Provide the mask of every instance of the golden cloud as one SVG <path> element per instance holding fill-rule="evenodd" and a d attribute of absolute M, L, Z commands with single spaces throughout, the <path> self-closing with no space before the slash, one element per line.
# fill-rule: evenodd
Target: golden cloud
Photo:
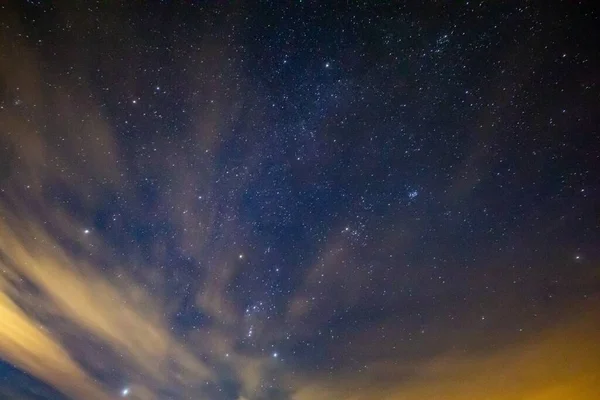
<path fill-rule="evenodd" d="M 60 374 L 65 381 L 56 387 L 68 387 L 77 376 L 86 376 L 69 358 L 67 352 L 55 338 L 46 333 L 32 314 L 26 315 L 15 303 L 29 303 L 30 308 L 53 314 L 52 318 L 70 321 L 85 333 L 111 348 L 117 354 L 121 355 L 126 363 L 148 375 L 159 384 L 167 381 L 183 383 L 190 379 L 209 379 L 212 373 L 190 350 L 173 338 L 166 317 L 159 312 L 163 308 L 145 293 L 131 283 L 116 283 L 99 274 L 83 260 L 74 259 L 62 250 L 60 246 L 39 227 L 19 221 L 20 227 L 9 226 L 14 219 L 3 210 L 3 219 L 0 223 L 0 251 L 4 276 L 2 283 L 2 305 L 5 316 L 0 334 L 4 343 L 0 352 L 16 364 L 30 367 L 37 366 L 35 362 L 24 353 L 15 350 L 14 345 L 21 340 L 28 340 L 22 346 L 29 349 L 39 364 L 31 373 L 44 379 L 43 371 L 58 360 L 68 366 L 69 373 Z M 137 300 L 126 294 L 132 292 L 137 293 Z M 33 289 L 27 290 L 20 282 L 25 282 Z M 35 238 L 24 242 L 24 237 Z"/>
<path fill-rule="evenodd" d="M 213 366 L 223 367 L 240 386 L 241 400 L 261 397 L 265 380 L 280 375 L 295 400 L 418 400 L 426 399 L 551 400 L 566 399 L 589 400 L 597 397 L 600 366 L 599 327 L 593 311 L 577 313 L 573 320 L 518 341 L 479 353 L 442 352 L 427 359 L 409 362 L 387 352 L 375 334 L 349 338 L 346 355 L 369 355 L 359 371 L 343 368 L 337 372 L 295 370 L 293 365 L 278 364 L 268 355 L 238 349 L 245 332 L 242 312 L 227 291 L 242 268 L 230 246 L 235 243 L 236 215 L 232 211 L 220 228 L 221 240 L 209 241 L 217 210 L 198 206 L 196 187 L 207 197 L 212 196 L 213 166 L 206 160 L 194 175 L 185 172 L 193 157 L 166 144 L 158 146 L 165 156 L 156 161 L 135 160 L 146 167 L 157 169 L 172 178 L 172 189 L 158 195 L 169 220 L 181 233 L 178 245 L 192 259 L 205 261 L 202 283 L 192 295 L 196 307 L 215 321 L 214 326 L 196 328 L 184 337 L 175 333 L 171 325 L 178 299 L 164 300 L 159 295 L 166 285 L 155 265 L 145 265 L 135 253 L 111 258 L 111 247 L 93 234 L 82 237 L 83 225 L 63 206 L 44 198 L 43 187 L 61 184 L 73 192 L 85 211 L 103 202 L 104 191 L 117 190 L 132 203 L 141 200 L 129 191 L 126 165 L 120 157 L 113 130 L 102 114 L 102 108 L 86 88 L 86 78 L 60 78 L 60 83 L 49 89 L 41 60 L 23 42 L 0 39 L 4 57 L 0 57 L 0 74 L 8 103 L 0 111 L 3 133 L 0 144 L 7 149 L 0 165 L 0 357 L 74 399 L 106 400 L 115 397 L 94 373 L 117 371 L 139 380 L 130 383 L 132 397 L 147 400 L 158 398 L 162 387 L 174 387 L 193 396 L 196 385 L 221 379 Z M 302 339 L 311 336 L 339 310 L 357 305 L 373 291 L 364 284 L 372 278 L 371 286 L 386 276 L 367 277 L 367 273 L 347 264 L 353 252 L 339 233 L 330 238 L 289 301 L 285 320 L 257 321 L 253 331 L 264 343 L 277 340 L 290 331 Z M 196 111 L 194 137 L 210 153 L 218 148 L 217 134 L 240 113 L 241 105 L 228 100 L 237 96 L 220 89 L 229 86 L 218 80 L 197 89 L 202 93 L 218 93 L 215 107 Z M 380 247 L 400 255 L 419 235 L 398 220 L 393 233 L 377 237 Z M 221 58 L 207 67 L 226 79 L 225 56 L 218 45 L 208 43 L 201 51 Z M 238 171 L 223 185 L 232 192 L 244 187 L 249 179 L 247 171 Z M 466 196 L 465 182 L 478 178 L 462 172 L 451 198 Z M 464 168 L 483 163 L 487 155 L 474 149 Z M 152 257 L 162 262 L 166 245 L 153 243 Z M 69 338 L 91 342 L 100 349 L 72 344 Z M 598 310 L 597 301 L 591 301 L 584 309 Z M 17 26 L 13 26 L 11 36 L 21 36 Z M 250 157 L 245 164 L 250 169 L 256 160 Z M 143 264 L 134 275 L 132 264 Z M 250 115 L 246 124 L 258 125 Z M 229 122 L 220 120 L 222 115 L 229 115 Z M 389 335 L 400 334 L 391 327 Z"/>

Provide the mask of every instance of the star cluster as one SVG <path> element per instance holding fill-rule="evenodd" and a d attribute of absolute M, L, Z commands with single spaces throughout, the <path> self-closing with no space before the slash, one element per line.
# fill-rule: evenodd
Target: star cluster
<path fill-rule="evenodd" d="M 68 399 L 357 400 L 577 398 L 592 399 L 597 388 L 600 326 L 593 313 L 600 305 L 599 223 L 600 195 L 599 84 L 598 11 L 586 3 L 560 2 L 542 7 L 532 2 L 283 2 L 61 2 L 28 1 L 0 8 L 0 398 L 64 400 Z"/>

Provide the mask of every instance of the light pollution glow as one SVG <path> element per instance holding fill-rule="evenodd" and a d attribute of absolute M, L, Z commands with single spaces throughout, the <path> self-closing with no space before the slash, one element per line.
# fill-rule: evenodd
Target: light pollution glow
<path fill-rule="evenodd" d="M 598 298 L 577 302 L 550 327 L 476 354 L 462 353 L 451 348 L 417 362 L 383 356 L 367 360 L 363 371 L 311 372 L 299 373 L 277 365 L 281 353 L 270 353 L 260 356 L 237 352 L 234 342 L 246 333 L 238 327 L 243 316 L 224 289 L 236 273 L 228 259 L 244 259 L 242 254 L 228 254 L 225 244 L 222 258 L 214 261 L 220 266 L 208 272 L 213 285 L 196 294 L 197 305 L 219 321 L 215 333 L 199 328 L 183 339 L 172 331 L 169 323 L 176 308 L 146 285 L 149 280 L 165 287 L 159 272 L 150 267 L 136 269 L 136 274 L 128 274 L 129 265 L 100 266 L 101 254 L 110 254 L 110 247 L 64 210 L 45 202 L 41 190 L 42 185 L 60 182 L 76 193 L 84 205 L 91 208 L 102 195 L 85 182 L 101 181 L 113 189 L 125 184 L 126 172 L 119 169 L 118 152 L 111 128 L 98 119 L 87 124 L 99 140 L 95 144 L 81 143 L 92 157 L 83 164 L 70 164 L 68 154 L 75 149 L 52 149 L 37 132 L 43 131 L 37 110 L 28 118 L 6 107 L 0 111 L 0 123 L 9 135 L 5 138 L 16 151 L 15 164 L 3 186 L 0 208 L 0 357 L 74 399 L 113 400 L 120 391 L 105 386 L 89 372 L 116 368 L 130 376 L 145 376 L 138 382 L 127 382 L 129 399 L 158 400 L 162 386 L 179 388 L 190 395 L 197 383 L 218 380 L 213 364 L 227 365 L 241 386 L 242 399 L 250 399 L 260 392 L 260 384 L 276 367 L 293 400 L 420 400 L 424 399 L 467 400 L 592 400 L 597 399 L 600 379 L 600 327 L 596 312 L 600 307 Z M 43 73 L 33 51 L 16 43 L 1 43 L 20 62 L 0 61 L 1 81 L 9 94 L 18 94 L 23 104 L 55 108 L 59 115 L 100 115 L 99 107 L 88 100 L 84 89 L 67 78 L 62 89 L 50 96 L 41 84 Z M 309 313 L 304 301 L 315 278 L 316 268 L 306 274 L 303 292 L 295 294 L 289 304 L 287 324 L 303 318 Z M 67 337 L 84 338 L 117 357 L 98 358 L 98 352 L 89 353 L 86 346 L 72 346 Z M 58 156 L 75 175 L 71 180 L 63 178 L 53 169 L 46 166 Z M 356 352 L 378 340 L 373 331 L 353 340 Z M 73 247 L 94 245 L 94 257 L 75 253 L 64 245 L 65 240 L 74 243 Z M 205 234 L 190 229 L 194 234 L 182 238 L 182 247 L 202 242 Z M 254 328 L 253 335 L 267 335 L 284 325 Z M 94 155 L 96 146 L 110 149 L 113 159 L 107 160 L 104 153 Z M 186 184 L 185 172 L 174 168 L 168 172 Z M 191 227 L 191 222 L 180 215 L 172 217 L 183 228 Z M 329 253 L 326 268 L 337 268 L 336 255 Z M 353 278 L 334 275 L 332 286 Z M 204 118 L 199 130 L 217 122 Z M 351 304 L 357 300 L 351 296 L 339 300 L 343 304 Z M 31 200 L 20 203 L 25 191 Z M 144 263 L 133 255 L 130 263 Z M 202 251 L 189 248 L 194 257 Z M 211 215 L 202 215 L 203 220 L 210 221 Z M 173 201 L 186 202 L 191 199 L 180 198 Z"/>

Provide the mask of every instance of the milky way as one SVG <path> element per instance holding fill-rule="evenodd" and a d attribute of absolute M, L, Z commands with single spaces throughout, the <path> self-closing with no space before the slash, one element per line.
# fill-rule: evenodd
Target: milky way
<path fill-rule="evenodd" d="M 250 400 L 595 399 L 600 378 L 600 217 L 600 152 L 598 11 L 588 3 L 476 2 L 270 2 L 62 2 L 30 1 L 0 5 L 0 399 L 95 399 Z"/>

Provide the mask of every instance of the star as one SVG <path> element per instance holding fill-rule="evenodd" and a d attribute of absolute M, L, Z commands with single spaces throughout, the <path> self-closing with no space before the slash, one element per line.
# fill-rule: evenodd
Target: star
<path fill-rule="evenodd" d="M 130 389 L 128 388 L 124 388 L 121 392 L 121 396 L 124 397 L 128 396 L 129 392 L 130 394 Z"/>
<path fill-rule="evenodd" d="M 86 235 L 88 235 L 90 232 L 90 230 L 88 229 L 84 229 L 83 233 Z"/>

